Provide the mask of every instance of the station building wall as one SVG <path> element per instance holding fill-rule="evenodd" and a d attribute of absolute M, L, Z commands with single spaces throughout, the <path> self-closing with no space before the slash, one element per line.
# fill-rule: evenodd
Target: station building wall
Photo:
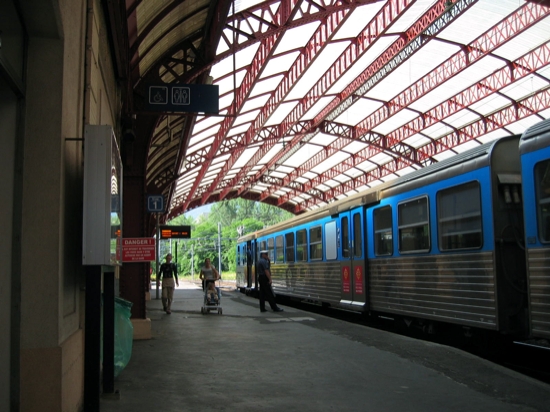
<path fill-rule="evenodd" d="M 84 390 L 84 268 L 81 263 L 84 125 L 89 124 L 112 125 L 117 133 L 121 106 L 120 92 L 114 74 L 101 0 L 24 0 L 0 0 L 0 146 L 0 191 L 3 197 L 0 208 L 0 223 L 3 233 L 0 249 L 0 329 L 9 333 L 0 334 L 0 364 L 10 366 L 0 368 L 0 411 L 78 411 L 82 409 Z"/>

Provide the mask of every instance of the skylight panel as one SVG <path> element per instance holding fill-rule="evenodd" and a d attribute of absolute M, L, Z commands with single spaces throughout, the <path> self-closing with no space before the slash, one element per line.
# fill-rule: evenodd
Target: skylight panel
<path fill-rule="evenodd" d="M 270 95 L 268 94 L 264 94 L 262 95 L 257 97 L 246 99 L 246 100 L 241 110 L 241 113 L 245 113 L 252 110 L 259 109 L 263 108 L 263 107 L 270 97 Z"/>
<path fill-rule="evenodd" d="M 196 122 L 194 127 L 193 130 L 193 134 L 196 134 L 201 132 L 211 127 L 215 127 L 219 128 L 220 127 L 221 119 L 218 117 L 213 116 L 209 117 L 206 117 L 202 116 L 202 120 Z"/>
<path fill-rule="evenodd" d="M 246 165 L 251 158 L 255 155 L 259 148 L 255 147 L 251 148 L 249 148 L 245 149 L 234 164 L 233 167 L 234 169 L 239 168 L 239 169 Z"/>
<path fill-rule="evenodd" d="M 404 140 L 403 143 L 412 147 L 417 148 L 418 148 L 427 144 L 431 143 L 431 140 L 426 137 L 419 134 L 416 134 Z"/>
<path fill-rule="evenodd" d="M 266 120 L 265 126 L 276 125 L 280 124 L 286 117 L 294 108 L 298 102 L 289 102 L 287 103 L 281 103 L 267 121 Z"/>
<path fill-rule="evenodd" d="M 281 81 L 284 75 L 279 76 L 271 77 L 267 79 L 258 81 L 254 86 L 250 94 L 250 98 L 255 96 L 262 95 L 273 92 L 277 87 Z"/>
<path fill-rule="evenodd" d="M 445 123 L 450 125 L 458 129 L 462 127 L 467 124 L 480 120 L 480 115 L 475 113 L 471 110 L 463 109 L 443 120 Z"/>
<path fill-rule="evenodd" d="M 336 57 L 340 55 L 347 45 L 346 42 L 340 42 L 338 43 L 328 44 L 319 55 L 294 87 L 285 100 L 299 99 L 306 95 L 311 88 L 329 68 L 335 60 Z"/>
<path fill-rule="evenodd" d="M 387 134 L 407 123 L 411 120 L 417 117 L 417 113 L 413 111 L 407 109 L 403 109 L 395 114 L 385 121 L 371 129 L 377 133 L 383 134 Z"/>
<path fill-rule="evenodd" d="M 360 32 L 364 30 L 366 26 L 384 5 L 383 1 L 377 3 L 360 6 L 354 9 L 350 16 L 346 19 L 344 23 L 340 25 L 334 37 L 334 40 L 349 38 L 355 38 Z"/>
<path fill-rule="evenodd" d="M 337 152 L 321 163 L 315 167 L 311 169 L 314 173 L 321 174 L 339 164 L 350 157 L 350 155 L 346 153 L 341 152 Z"/>
<path fill-rule="evenodd" d="M 335 136 L 323 133 L 318 133 L 311 139 L 310 139 L 309 143 L 314 144 L 325 146 L 327 146 L 334 142 L 334 141 L 338 139 L 338 136 Z"/>
<path fill-rule="evenodd" d="M 269 59 L 267 64 L 262 73 L 261 78 L 263 78 L 274 75 L 274 74 L 285 73 L 287 72 L 294 62 L 299 54 L 299 51 L 285 54 Z"/>
<path fill-rule="evenodd" d="M 278 165 L 277 170 L 278 171 L 283 172 L 281 173 L 289 174 L 294 171 L 294 168 L 289 167 L 284 165 Z"/>
<path fill-rule="evenodd" d="M 342 150 L 348 153 L 357 153 L 367 147 L 367 144 L 357 141 L 352 141 L 352 142 L 343 148 Z"/>
<path fill-rule="evenodd" d="M 308 24 L 296 27 L 289 30 L 285 32 L 282 39 L 278 45 L 275 51 L 275 55 L 283 53 L 292 50 L 304 47 L 307 44 L 320 23 L 321 22 L 315 21 Z"/>
<path fill-rule="evenodd" d="M 494 54 L 513 61 L 531 50 L 537 46 L 548 42 L 548 33 L 550 33 L 550 17 L 548 17 L 536 25 L 536 26 L 521 33 L 492 52 Z"/>
<path fill-rule="evenodd" d="M 448 126 L 442 123 L 437 123 L 423 130 L 422 133 L 431 138 L 435 140 L 450 133 L 454 132 L 454 130 Z"/>
<path fill-rule="evenodd" d="M 191 154 L 203 148 L 211 145 L 214 140 L 214 136 L 211 136 L 211 137 L 203 139 L 203 140 L 191 138 L 190 140 L 189 147 L 187 153 L 187 154 Z"/>
<path fill-rule="evenodd" d="M 256 118 L 260 111 L 259 109 L 247 113 L 239 116 L 235 119 L 234 126 L 239 126 L 245 124 L 249 126 L 250 127 L 251 122 Z"/>
<path fill-rule="evenodd" d="M 389 31 L 391 33 L 398 33 L 405 32 L 409 28 L 410 28 L 415 21 L 430 8 L 433 6 L 434 0 L 418 0 L 412 4 L 398 20 L 397 22 L 392 25 Z"/>
<path fill-rule="evenodd" d="M 340 186 L 340 182 L 338 182 L 332 179 L 330 179 L 324 182 L 324 184 L 328 186 L 330 188 L 334 188 Z"/>
<path fill-rule="evenodd" d="M 227 135 L 230 137 L 232 137 L 242 133 L 245 133 L 249 128 L 249 124 L 246 124 L 242 125 L 231 128 Z"/>
<path fill-rule="evenodd" d="M 536 91 L 548 86 L 548 81 L 534 75 L 530 75 L 500 90 L 501 93 L 509 97 L 514 100 L 518 100 L 527 96 L 535 92 Z"/>
<path fill-rule="evenodd" d="M 219 98 L 219 108 L 222 109 L 228 109 L 232 103 L 234 99 L 234 95 L 233 93 L 229 93 Z"/>
<path fill-rule="evenodd" d="M 219 85 L 219 94 L 222 95 L 226 93 L 231 92 L 235 89 L 235 85 L 238 88 L 241 84 L 242 81 L 246 74 L 246 70 L 241 70 L 237 72 L 236 71 L 235 80 L 232 75 L 216 81 L 213 83 Z"/>
<path fill-rule="evenodd" d="M 471 42 L 481 35 L 489 28 L 495 25 L 512 12 L 518 7 L 518 0 L 480 0 L 471 7 L 457 19 L 453 22 L 440 33 L 439 37 L 460 43 L 467 44 Z"/>
<path fill-rule="evenodd" d="M 389 162 L 389 161 L 393 160 L 393 157 L 388 155 L 388 154 L 382 152 L 378 154 L 373 156 L 369 159 L 369 161 L 378 165 L 382 165 Z"/>
<path fill-rule="evenodd" d="M 366 118 L 383 105 L 382 102 L 370 99 L 364 98 L 360 98 L 351 106 L 340 115 L 334 120 L 337 123 L 341 123 L 349 125 L 354 126 Z"/>
<path fill-rule="evenodd" d="M 428 43 L 417 52 L 404 62 L 374 87 L 368 91 L 367 96 L 375 98 L 388 100 L 389 96 L 393 97 L 400 94 L 404 90 L 417 81 L 426 75 L 459 50 L 458 46 L 436 41 L 432 41 Z"/>
<path fill-rule="evenodd" d="M 487 115 L 503 107 L 510 105 L 511 102 L 506 98 L 498 94 L 493 94 L 489 96 L 474 104 L 470 105 L 471 109 L 482 114 L 483 115 Z"/>
<path fill-rule="evenodd" d="M 276 154 L 279 153 L 282 148 L 282 145 L 278 144 L 276 144 L 270 149 L 258 163 L 258 164 L 263 165 L 271 161 Z"/>
<path fill-rule="evenodd" d="M 380 54 L 384 52 L 387 48 L 398 36 L 383 36 L 385 37 L 378 38 L 360 58 L 354 62 L 352 66 L 343 74 L 340 77 L 328 90 L 328 94 L 333 94 L 340 93 L 364 71 Z"/>
<path fill-rule="evenodd" d="M 326 96 L 328 97 L 323 97 L 318 100 L 301 118 L 301 120 L 310 120 L 312 119 L 320 112 L 332 101 L 334 97 L 332 96 Z"/>
<path fill-rule="evenodd" d="M 303 178 L 308 179 L 305 181 L 301 183 L 305 183 L 312 180 L 313 179 L 315 179 L 318 175 L 310 171 L 306 171 L 302 176 Z"/>

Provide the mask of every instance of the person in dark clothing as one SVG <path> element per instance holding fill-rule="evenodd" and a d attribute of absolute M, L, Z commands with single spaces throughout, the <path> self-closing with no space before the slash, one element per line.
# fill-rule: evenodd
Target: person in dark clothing
<path fill-rule="evenodd" d="M 275 300 L 272 289 L 272 281 L 270 269 L 270 263 L 267 250 L 262 250 L 260 253 L 260 258 L 258 262 L 258 278 L 260 286 L 260 291 L 259 295 L 260 303 L 260 312 L 266 312 L 265 305 L 265 300 L 267 299 L 271 307 L 274 312 L 281 312 L 284 310 L 278 307 Z"/>
<path fill-rule="evenodd" d="M 171 254 L 166 255 L 166 262 L 160 266 L 158 282 L 162 281 L 162 302 L 164 310 L 167 314 L 171 314 L 171 305 L 173 298 L 174 293 L 175 285 L 179 286 L 178 278 L 177 273 L 177 266 L 171 262 L 172 258 Z"/>

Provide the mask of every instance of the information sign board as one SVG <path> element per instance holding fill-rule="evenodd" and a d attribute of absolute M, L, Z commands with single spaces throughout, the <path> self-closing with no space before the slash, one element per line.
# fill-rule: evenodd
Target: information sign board
<path fill-rule="evenodd" d="M 182 238 L 187 239 L 191 237 L 191 226 L 182 226 L 160 225 L 160 238 L 163 239 L 178 238 Z"/>
<path fill-rule="evenodd" d="M 152 111 L 173 112 L 199 112 L 213 114 L 219 114 L 219 85 L 191 84 L 164 84 L 160 85 L 148 85 L 148 98 L 145 104 L 148 110 Z"/>
<path fill-rule="evenodd" d="M 155 238 L 124 238 L 122 242 L 122 262 L 146 262 L 155 261 Z"/>

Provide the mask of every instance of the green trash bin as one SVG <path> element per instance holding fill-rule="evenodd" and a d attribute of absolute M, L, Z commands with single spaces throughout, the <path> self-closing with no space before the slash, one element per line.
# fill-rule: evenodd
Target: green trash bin
<path fill-rule="evenodd" d="M 132 303 L 124 299 L 115 296 L 114 321 L 115 321 L 114 356 L 114 376 L 117 377 L 120 373 L 128 364 L 132 354 L 133 334 L 133 326 L 131 320 L 131 311 Z"/>

